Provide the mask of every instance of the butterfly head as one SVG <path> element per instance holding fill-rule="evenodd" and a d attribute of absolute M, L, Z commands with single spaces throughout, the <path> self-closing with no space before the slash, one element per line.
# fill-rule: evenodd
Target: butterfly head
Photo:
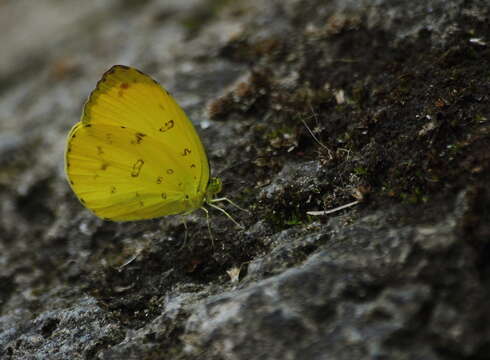
<path fill-rule="evenodd" d="M 222 188 L 222 182 L 220 178 L 211 178 L 209 181 L 208 186 L 206 192 L 206 201 L 212 200 L 214 196 L 220 192 L 221 192 Z"/>

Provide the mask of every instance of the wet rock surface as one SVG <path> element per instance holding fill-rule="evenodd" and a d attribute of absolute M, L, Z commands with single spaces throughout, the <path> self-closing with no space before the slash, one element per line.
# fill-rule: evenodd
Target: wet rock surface
<path fill-rule="evenodd" d="M 6 50 L 0 61 L 0 358 L 11 359 L 484 359 L 490 358 L 489 297 L 490 184 L 489 11 L 486 1 L 270 1 L 228 1 L 224 0 L 96 2 L 53 1 L 0 3 L 0 41 Z M 204 213 L 199 211 L 187 216 L 187 243 L 183 246 L 186 231 L 179 216 L 121 224 L 100 220 L 79 204 L 64 179 L 63 156 L 67 132 L 78 119 L 87 95 L 105 70 L 117 63 L 138 67 L 164 84 L 193 120 L 206 148 L 213 172 L 224 180 L 223 194 L 250 210 L 249 214 L 229 206 L 226 210 L 245 227 L 240 229 L 219 212 L 211 211 L 211 238 Z M 310 216 L 306 212 L 332 209 L 356 200 L 356 205 L 326 216 Z"/>

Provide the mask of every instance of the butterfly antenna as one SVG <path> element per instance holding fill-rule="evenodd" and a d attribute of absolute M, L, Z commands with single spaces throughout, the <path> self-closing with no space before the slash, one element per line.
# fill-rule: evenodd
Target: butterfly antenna
<path fill-rule="evenodd" d="M 240 228 L 243 229 L 244 227 L 235 220 L 227 211 L 220 207 L 213 204 L 214 203 L 208 202 L 207 204 L 211 207 L 216 209 L 220 211 L 224 214 L 236 225 Z"/>

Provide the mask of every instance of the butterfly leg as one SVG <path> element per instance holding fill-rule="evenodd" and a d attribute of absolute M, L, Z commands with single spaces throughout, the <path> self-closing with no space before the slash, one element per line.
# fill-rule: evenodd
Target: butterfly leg
<path fill-rule="evenodd" d="M 227 211 L 220 207 L 213 204 L 214 203 L 208 202 L 208 205 L 220 211 L 224 214 L 236 225 L 240 228 L 243 229 L 244 227 L 235 220 Z"/>
<path fill-rule="evenodd" d="M 202 207 L 200 208 L 205 212 L 206 216 L 207 225 L 208 229 L 208 232 L 210 236 L 213 248 L 214 248 L 214 238 L 211 231 L 210 223 L 209 212 L 206 208 Z"/>
<path fill-rule="evenodd" d="M 222 198 L 216 198 L 209 201 L 213 203 L 220 202 L 221 202 L 225 201 L 229 203 L 239 209 L 248 213 L 250 213 L 250 211 L 241 207 L 228 198 L 224 197 L 220 197 Z"/>
<path fill-rule="evenodd" d="M 185 213 L 182 217 L 182 222 L 184 226 L 185 232 L 183 244 L 180 246 L 179 251 L 180 251 L 185 248 L 187 244 L 188 234 L 188 229 L 186 220 L 185 215 L 186 217 Z"/>

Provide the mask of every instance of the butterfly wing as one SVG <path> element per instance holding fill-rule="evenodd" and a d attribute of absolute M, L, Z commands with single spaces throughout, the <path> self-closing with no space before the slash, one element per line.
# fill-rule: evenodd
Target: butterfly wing
<path fill-rule="evenodd" d="M 65 161 L 66 171 L 71 187 L 82 203 L 100 217 L 116 221 L 123 221 L 145 219 L 191 211 L 201 206 L 209 179 L 209 165 L 203 146 L 191 122 L 169 94 L 151 78 L 135 69 L 118 65 L 106 72 L 89 98 L 85 106 L 81 121 L 73 127 L 68 137 Z"/>

